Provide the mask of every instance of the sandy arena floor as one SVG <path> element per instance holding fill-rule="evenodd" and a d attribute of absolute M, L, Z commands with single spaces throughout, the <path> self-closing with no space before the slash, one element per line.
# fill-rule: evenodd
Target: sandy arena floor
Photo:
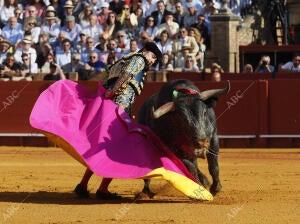
<path fill-rule="evenodd" d="M 41 223 L 46 224 L 77 223 L 128 223 L 132 224 L 141 223 L 161 224 L 176 223 L 237 223 L 241 224 L 250 223 L 295 224 L 300 222 L 300 149 L 222 149 L 220 155 L 220 168 L 223 191 L 215 197 L 214 202 L 198 202 L 190 200 L 183 195 L 163 180 L 156 180 L 151 183 L 152 188 L 157 194 L 153 199 L 143 198 L 139 200 L 134 200 L 134 196 L 142 189 L 143 184 L 142 180 L 114 180 L 109 189 L 120 194 L 126 199 L 108 202 L 96 200 L 94 194 L 91 199 L 79 199 L 71 192 L 80 179 L 85 168 L 59 148 L 33 148 L 11 147 L 0 147 L 0 224 L 9 223 Z M 101 178 L 94 176 L 91 180 L 89 190 L 94 193 L 99 185 Z M 200 160 L 202 171 L 207 172 L 206 161 Z"/>

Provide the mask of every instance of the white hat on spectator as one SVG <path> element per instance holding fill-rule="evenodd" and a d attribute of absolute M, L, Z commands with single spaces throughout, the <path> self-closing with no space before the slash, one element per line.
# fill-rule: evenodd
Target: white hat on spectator
<path fill-rule="evenodd" d="M 46 12 L 46 13 L 49 12 L 56 12 L 55 8 L 51 5 L 49 5 L 48 7 L 47 5 Z"/>
<path fill-rule="evenodd" d="M 55 12 L 51 11 L 46 11 L 46 15 L 45 19 L 47 20 L 48 19 L 56 19 L 57 18 Z"/>
<path fill-rule="evenodd" d="M 64 8 L 74 8 L 73 2 L 69 0 L 67 0 L 64 5 Z"/>
<path fill-rule="evenodd" d="M 24 37 L 22 41 L 23 42 L 29 44 L 33 43 L 32 42 L 32 38 L 31 35 L 28 35 L 24 36 Z"/>
<path fill-rule="evenodd" d="M 195 7 L 195 5 L 194 1 L 187 3 L 187 6 L 188 8 Z"/>
<path fill-rule="evenodd" d="M 101 8 L 105 7 L 108 8 L 109 8 L 109 3 L 107 2 L 102 2 L 101 4 Z"/>

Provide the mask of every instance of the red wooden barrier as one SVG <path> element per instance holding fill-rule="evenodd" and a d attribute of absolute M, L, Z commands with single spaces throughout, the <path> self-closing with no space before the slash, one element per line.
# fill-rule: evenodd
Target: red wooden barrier
<path fill-rule="evenodd" d="M 251 147 L 282 146 L 287 147 L 300 145 L 300 106 L 298 103 L 298 96 L 300 96 L 300 80 L 270 80 L 237 80 L 231 81 L 231 90 L 229 94 L 220 97 L 215 109 L 217 118 L 218 128 L 218 132 L 221 138 L 221 147 Z M 42 139 L 30 136 L 37 131 L 30 127 L 28 119 L 32 108 L 39 94 L 52 83 L 40 80 L 35 82 L 0 82 L 0 100 L 1 104 L 0 129 L 0 144 L 17 145 L 42 145 Z M 164 83 L 153 83 L 146 83 L 142 96 L 138 96 L 132 112 L 136 114 L 138 108 L 150 95 L 159 90 Z M 206 81 L 200 81 L 195 83 L 201 91 L 214 88 L 223 88 L 226 84 L 226 80 L 219 83 Z M 98 84 L 97 82 L 81 82 L 91 91 L 96 91 Z M 43 144 L 49 144 L 46 139 Z M 16 138 L 10 136 L 20 136 Z"/>

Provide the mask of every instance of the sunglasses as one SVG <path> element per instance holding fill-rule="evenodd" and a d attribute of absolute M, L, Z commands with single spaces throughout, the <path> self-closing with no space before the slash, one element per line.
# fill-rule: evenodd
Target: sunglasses
<path fill-rule="evenodd" d="M 123 37 L 125 36 L 123 35 L 118 35 L 118 38 Z"/>
<path fill-rule="evenodd" d="M 91 56 L 88 58 L 92 59 L 96 59 L 96 56 Z"/>
<path fill-rule="evenodd" d="M 122 8 L 125 10 L 129 10 L 130 9 L 126 7 Z"/>

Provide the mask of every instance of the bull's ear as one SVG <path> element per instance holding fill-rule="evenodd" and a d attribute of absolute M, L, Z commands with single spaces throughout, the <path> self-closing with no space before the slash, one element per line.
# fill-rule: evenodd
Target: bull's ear
<path fill-rule="evenodd" d="M 209 107 L 215 107 L 217 103 L 218 99 L 217 97 L 213 97 L 211 98 L 210 98 L 204 101 L 205 104 Z"/>

